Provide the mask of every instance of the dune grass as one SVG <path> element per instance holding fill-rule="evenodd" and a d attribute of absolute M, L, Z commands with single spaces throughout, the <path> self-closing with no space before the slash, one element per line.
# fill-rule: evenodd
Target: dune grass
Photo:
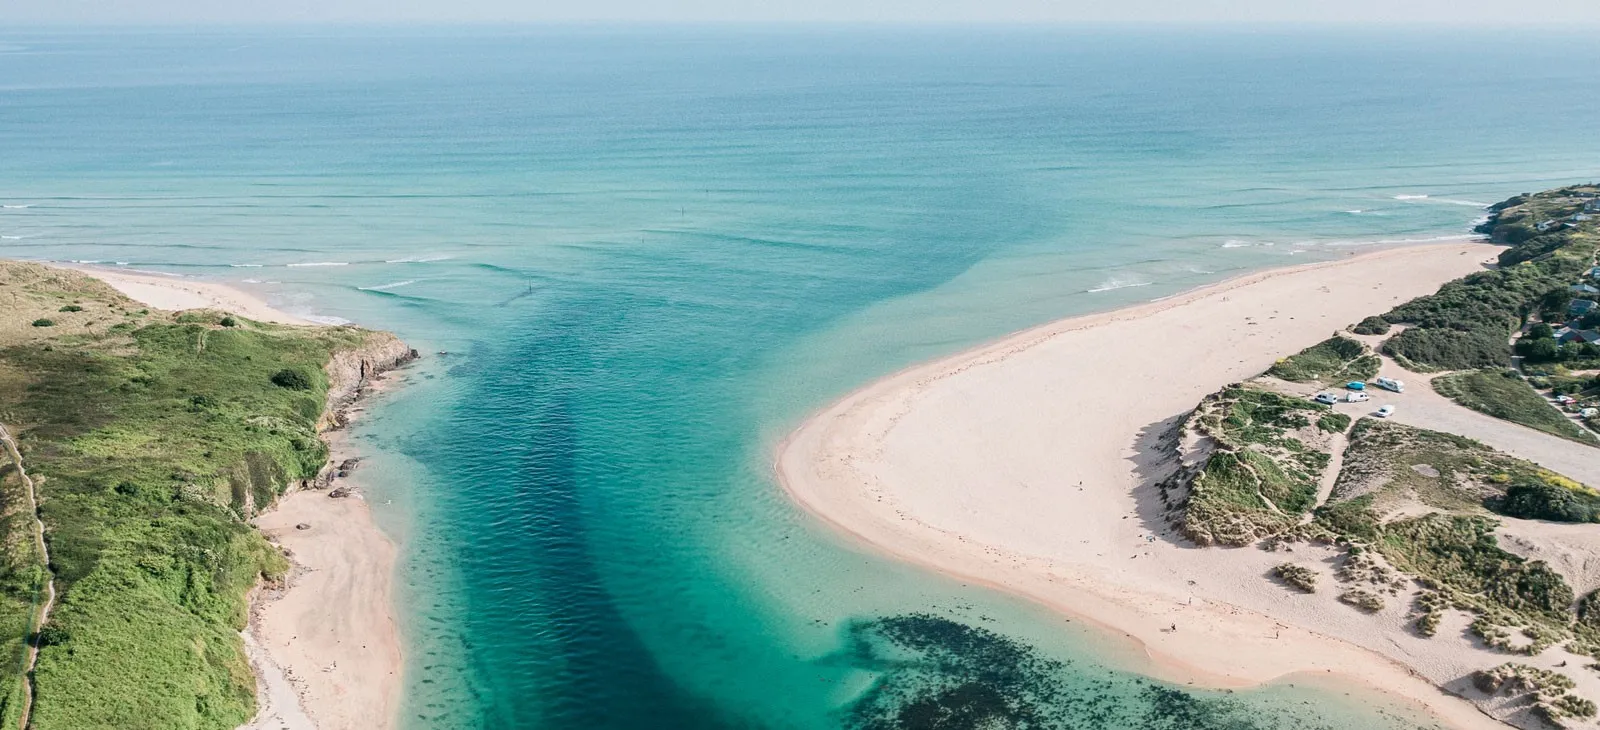
<path fill-rule="evenodd" d="M 1294 382 L 1320 381 L 1327 383 L 1340 383 L 1355 380 L 1367 380 L 1375 377 L 1382 362 L 1363 343 L 1341 336 L 1335 336 L 1275 363 L 1267 373 L 1271 376 Z"/>

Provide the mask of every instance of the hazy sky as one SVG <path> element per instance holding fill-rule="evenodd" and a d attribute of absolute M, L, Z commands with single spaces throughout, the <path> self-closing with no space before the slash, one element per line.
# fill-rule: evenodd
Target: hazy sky
<path fill-rule="evenodd" d="M 390 23 L 459 21 L 808 22 L 1128 22 L 1417 23 L 1440 24 L 1540 23 L 1600 25 L 1600 0 L 782 0 L 261 0 L 0 0 L 0 16 L 11 22 L 86 24 L 141 23 L 355 22 Z"/>

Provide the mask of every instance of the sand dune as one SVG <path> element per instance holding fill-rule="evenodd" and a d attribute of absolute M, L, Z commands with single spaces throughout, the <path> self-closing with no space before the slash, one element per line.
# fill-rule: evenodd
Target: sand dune
<path fill-rule="evenodd" d="M 1503 727 L 1439 688 L 1501 661 L 1461 639 L 1424 639 L 1404 630 L 1404 606 L 1391 606 L 1375 617 L 1362 614 L 1324 595 L 1294 595 L 1264 577 L 1285 555 L 1261 550 L 1197 550 L 1167 531 L 1150 481 L 1170 467 L 1152 448 L 1157 437 L 1209 393 L 1262 372 L 1276 359 L 1327 338 L 1334 331 L 1480 268 L 1497 250 L 1483 243 L 1462 242 L 1390 249 L 1324 263 L 1254 274 L 1159 302 L 1051 323 L 957 355 L 908 369 L 855 392 L 811 417 L 782 444 L 776 461 L 780 479 L 793 498 L 816 516 L 881 550 L 959 577 L 1017 592 L 1125 635 L 1149 657 L 1148 670 L 1164 679 L 1241 687 L 1312 672 L 1372 686 L 1420 704 L 1453 727 Z M 1329 558 L 1312 548 L 1295 547 L 1298 563 Z"/>

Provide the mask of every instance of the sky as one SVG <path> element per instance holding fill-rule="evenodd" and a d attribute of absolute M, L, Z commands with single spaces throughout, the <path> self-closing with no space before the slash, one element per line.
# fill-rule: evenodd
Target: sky
<path fill-rule="evenodd" d="M 1095 22 L 1148 23 L 1436 24 L 1443 25 L 1530 24 L 1600 25 L 1600 0 L 764 0 L 0 0 L 0 16 L 10 23 L 85 25 L 132 24 L 348 23 L 514 22 L 761 23 L 1078 23 Z"/>

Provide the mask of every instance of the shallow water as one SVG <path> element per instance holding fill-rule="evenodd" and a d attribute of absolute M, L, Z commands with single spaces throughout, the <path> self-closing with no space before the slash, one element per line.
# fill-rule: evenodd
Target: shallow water
<path fill-rule="evenodd" d="M 940 716 L 961 727 L 992 721 L 1015 727 L 1331 727 L 1409 725 L 1367 696 L 1302 686 L 1238 693 L 1174 693 L 1139 679 L 1112 641 L 1038 608 L 869 555 L 795 512 L 769 474 L 773 444 L 808 411 L 891 369 L 1056 317 L 1151 299 L 1255 267 L 1337 256 L 1363 242 L 1460 235 L 1489 203 L 1515 193 L 1598 177 L 1593 39 L 1577 35 L 1169 31 L 567 28 L 563 29 L 80 33 L 0 32 L 0 249 L 6 256 L 93 261 L 248 283 L 291 310 L 393 329 L 431 355 L 362 427 L 380 520 L 401 540 L 408 728 L 892 727 Z"/>

